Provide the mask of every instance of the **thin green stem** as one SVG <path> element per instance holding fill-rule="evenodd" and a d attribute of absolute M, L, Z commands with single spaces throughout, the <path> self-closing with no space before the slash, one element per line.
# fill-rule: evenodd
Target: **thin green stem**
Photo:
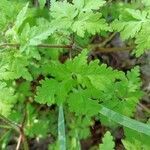
<path fill-rule="evenodd" d="M 24 149 L 25 150 L 29 150 L 29 147 L 28 142 L 26 136 L 24 132 L 24 128 L 27 118 L 27 114 L 28 116 L 27 111 L 27 102 L 25 102 L 24 112 L 24 116 L 21 124 L 20 130 L 20 134 L 22 138 L 21 139 Z"/>
<path fill-rule="evenodd" d="M 9 129 L 13 128 L 12 127 L 7 125 L 0 125 L 0 128 Z"/>
<path fill-rule="evenodd" d="M 29 150 L 29 146 L 27 140 L 25 136 L 23 136 L 23 144 L 24 150 Z"/>
<path fill-rule="evenodd" d="M 4 122 L 17 131 L 19 131 L 20 126 L 18 124 L 11 120 L 7 118 L 1 114 L 0 115 L 0 120 L 1 118 Z"/>
<path fill-rule="evenodd" d="M 8 135 L 6 134 L 10 134 L 8 133 L 12 131 L 10 130 L 8 130 L 4 132 L 0 138 L 0 141 L 2 141 L 5 137 L 6 136 Z"/>

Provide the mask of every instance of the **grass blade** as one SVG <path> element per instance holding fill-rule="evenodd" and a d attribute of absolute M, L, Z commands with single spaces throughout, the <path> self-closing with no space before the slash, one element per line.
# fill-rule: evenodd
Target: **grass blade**
<path fill-rule="evenodd" d="M 61 105 L 60 104 L 59 109 L 58 124 L 58 138 L 59 146 L 60 150 L 66 150 L 66 143 L 65 128 L 65 124 L 64 117 L 63 106 Z"/>
<path fill-rule="evenodd" d="M 101 105 L 102 107 L 100 111 L 100 115 L 101 114 L 117 123 L 121 125 L 129 128 L 136 131 L 144 134 L 150 136 L 150 126 L 146 124 L 140 122 L 125 116 L 118 113 L 105 107 Z"/>

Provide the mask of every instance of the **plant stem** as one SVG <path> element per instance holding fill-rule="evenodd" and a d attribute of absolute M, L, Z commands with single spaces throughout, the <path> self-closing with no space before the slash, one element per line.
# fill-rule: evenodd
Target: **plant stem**
<path fill-rule="evenodd" d="M 95 46 L 95 48 L 98 47 L 103 47 L 109 42 L 113 39 L 116 34 L 115 32 L 113 33 L 107 38 L 106 39 L 106 40 L 99 44 L 92 44 L 94 49 Z"/>
<path fill-rule="evenodd" d="M 26 111 L 26 106 L 25 109 L 23 120 L 21 124 L 22 125 L 19 125 L 11 120 L 7 118 L 1 114 L 0 115 L 0 119 L 1 119 L 12 128 L 16 130 L 18 133 L 19 131 L 19 136 L 17 145 L 16 150 L 20 150 L 19 149 L 22 141 L 24 149 L 25 150 L 29 150 L 28 143 L 26 137 L 24 133 L 24 126 L 26 119 L 27 116 Z"/>
<path fill-rule="evenodd" d="M 0 138 L 0 143 L 5 137 L 6 136 L 8 135 L 6 134 L 10 134 L 8 133 L 12 131 L 10 130 L 8 130 L 4 132 Z"/>
<path fill-rule="evenodd" d="M 18 140 L 16 148 L 16 150 L 19 150 L 21 143 L 22 139 L 22 135 L 20 133 Z"/>
<path fill-rule="evenodd" d="M 13 128 L 12 127 L 7 125 L 0 125 L 0 128 L 9 129 Z"/>
<path fill-rule="evenodd" d="M 14 48 L 21 46 L 19 44 L 9 43 L 2 43 L 4 44 L 0 44 L 0 48 L 2 48 L 5 47 L 3 48 L 8 47 L 16 47 Z"/>
<path fill-rule="evenodd" d="M 24 133 L 24 129 L 20 129 L 20 133 L 21 139 L 23 146 L 24 150 L 29 150 L 29 146 L 27 140 L 27 139 Z"/>
<path fill-rule="evenodd" d="M 94 45 L 94 50 L 99 52 L 106 53 L 114 52 L 123 51 L 130 51 L 134 49 L 133 47 L 116 47 L 110 48 L 96 47 Z M 93 47 L 90 48 L 93 49 Z"/>
<path fill-rule="evenodd" d="M 17 131 L 19 131 L 20 126 L 18 124 L 11 120 L 5 117 L 1 114 L 0 115 L 0 120 L 1 118 L 4 122 Z"/>
<path fill-rule="evenodd" d="M 146 112 L 149 114 L 150 114 L 150 110 L 145 106 L 143 104 L 139 103 L 138 105 Z"/>
<path fill-rule="evenodd" d="M 29 148 L 28 143 L 26 138 L 24 136 L 23 140 L 24 138 L 23 142 L 24 140 L 23 144 L 24 150 L 29 150 Z"/>
<path fill-rule="evenodd" d="M 62 48 L 71 49 L 73 47 L 70 45 L 59 45 L 45 44 L 40 44 L 36 47 L 45 48 Z"/>
<path fill-rule="evenodd" d="M 22 137 L 22 141 L 24 149 L 25 150 L 29 150 L 29 146 L 27 140 L 27 139 L 24 132 L 24 128 L 27 118 L 27 102 L 25 102 L 24 116 L 22 121 L 20 129 L 20 133 Z"/>
<path fill-rule="evenodd" d="M 70 45 L 61 45 L 47 44 L 41 44 L 37 45 L 37 47 L 42 48 L 63 48 L 70 49 L 73 47 Z M 0 47 L 0 48 L 7 47 L 13 47 L 17 48 L 20 47 L 20 44 L 8 43 L 3 43 L 5 44 L 1 44 Z"/>
<path fill-rule="evenodd" d="M 107 48 L 101 47 L 101 44 L 99 44 L 93 44 L 89 46 L 86 48 L 91 49 L 105 53 L 107 53 L 119 51 L 130 51 L 134 49 L 134 47 L 121 47 Z M 55 49 L 60 48 L 71 49 L 74 47 L 71 45 L 62 45 L 46 44 L 41 44 L 37 45 L 37 47 L 42 48 L 57 48 Z M 3 47 L 13 47 L 17 48 L 20 47 L 20 44 L 6 43 L 3 44 L 2 45 L 1 43 L 0 48 Z M 77 45 L 75 45 L 74 48 L 80 49 L 84 49 L 82 48 Z M 103 46 L 105 43 L 106 42 L 107 43 L 108 41 L 105 41 L 104 43 L 102 43 Z"/>
<path fill-rule="evenodd" d="M 29 150 L 28 142 L 27 141 L 26 137 L 24 133 L 24 129 L 20 127 L 20 133 L 17 144 L 16 149 L 17 150 L 19 150 L 22 142 L 23 145 L 23 149 L 25 150 Z"/>

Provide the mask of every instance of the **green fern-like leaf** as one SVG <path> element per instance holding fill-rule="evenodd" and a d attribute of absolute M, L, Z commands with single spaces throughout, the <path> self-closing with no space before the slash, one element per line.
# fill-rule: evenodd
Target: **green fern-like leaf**
<path fill-rule="evenodd" d="M 73 0 L 74 5 L 80 10 L 82 7 L 83 11 L 87 11 L 85 12 L 93 10 L 97 10 L 105 4 L 107 2 L 104 0 L 97 0 L 93 1 L 89 0 Z"/>
<path fill-rule="evenodd" d="M 76 112 L 77 115 L 83 115 L 92 116 L 96 115 L 99 111 L 100 107 L 97 101 L 95 100 L 90 99 L 91 95 L 91 92 L 87 90 L 82 90 L 75 92 L 69 95 L 69 100 L 68 102 L 70 111 L 72 112 Z"/>
<path fill-rule="evenodd" d="M 142 10 L 137 10 L 126 8 L 120 15 L 118 20 L 115 20 L 112 24 L 113 29 L 116 30 L 121 33 L 122 38 L 125 40 L 131 38 L 136 38 L 135 42 L 137 45 L 135 52 L 136 56 L 138 56 L 142 55 L 145 51 L 149 49 L 149 38 L 147 38 L 150 32 L 148 26 L 149 28 L 150 23 L 148 17 L 149 19 L 149 12 L 145 10 L 141 11 Z"/>
<path fill-rule="evenodd" d="M 143 22 L 147 20 L 147 12 L 143 11 L 142 13 L 140 10 L 126 9 L 125 9 L 123 13 L 120 15 L 119 19 L 114 21 L 112 25 L 114 29 L 121 33 L 122 38 L 125 39 L 131 38 L 135 37 L 137 33 L 141 30 L 143 23 Z"/>
<path fill-rule="evenodd" d="M 114 144 L 113 137 L 112 138 L 111 133 L 108 131 L 107 131 L 104 136 L 102 140 L 103 143 L 101 145 L 100 143 L 99 150 L 114 150 L 115 142 Z"/>
<path fill-rule="evenodd" d="M 49 80 L 50 79 L 46 79 L 42 81 L 41 80 L 41 85 L 43 86 L 39 87 L 38 86 L 37 92 L 36 101 L 43 104 L 47 104 L 46 103 L 50 105 L 55 103 L 60 104 L 66 100 L 68 94 L 71 90 L 72 89 L 74 84 L 71 80 L 67 80 L 59 83 L 58 81 L 53 79 Z"/>
<path fill-rule="evenodd" d="M 52 22 L 53 26 L 55 23 L 56 28 L 61 29 L 66 29 L 78 33 L 76 34 L 82 37 L 83 37 L 86 32 L 93 35 L 94 34 L 98 32 L 103 30 L 107 31 L 110 30 L 110 26 L 109 28 L 107 23 L 105 19 L 102 19 L 102 14 L 100 13 L 94 13 L 93 10 L 97 10 L 102 6 L 104 5 L 105 1 L 102 0 L 98 1 L 94 1 L 94 3 L 88 0 L 84 0 L 78 1 L 80 0 L 74 0 L 72 4 L 65 1 L 63 2 L 57 2 L 53 3 L 51 10 L 52 11 L 51 14 L 54 19 Z M 61 24 L 58 23 L 61 22 Z"/>
<path fill-rule="evenodd" d="M 149 25 L 150 25 L 150 21 L 148 21 L 145 23 L 144 24 L 141 30 L 137 36 L 136 35 L 136 39 L 135 43 L 137 44 L 136 51 L 136 55 L 138 56 L 142 55 L 145 51 L 149 50 L 150 46 L 149 42 L 150 40 L 149 36 L 150 32 Z"/>
<path fill-rule="evenodd" d="M 4 53 L 0 54 L 0 58 L 1 58 L 0 64 L 1 68 L 0 69 L 1 71 L 0 76 L 0 80 L 10 80 L 17 79 L 21 77 L 25 79 L 30 81 L 31 79 L 32 81 L 32 77 L 27 68 L 27 67 L 29 64 L 28 59 L 17 53 L 9 52 L 8 53 Z"/>
<path fill-rule="evenodd" d="M 139 70 L 140 69 L 136 68 L 127 73 L 127 75 L 120 71 L 114 70 L 112 68 L 108 67 L 104 64 L 99 65 L 99 61 L 96 60 L 87 64 L 87 51 L 85 50 L 72 60 L 68 60 L 66 63 L 62 64 L 58 62 L 51 62 L 50 64 L 46 64 L 42 67 L 42 71 L 44 75 L 48 75 L 53 77 L 53 79 L 47 79 L 41 82 L 41 87 L 37 91 L 37 96 L 36 100 L 40 103 L 46 103 L 50 104 L 55 103 L 59 104 L 64 102 L 65 103 L 67 102 L 69 106 L 71 111 L 76 112 L 76 114 L 83 114 L 81 115 L 87 114 L 91 116 L 98 113 L 99 101 L 105 105 L 109 108 L 128 116 L 132 116 L 140 97 L 142 96 L 142 92 L 140 91 Z M 94 81 L 97 80 L 97 82 Z"/>
<path fill-rule="evenodd" d="M 11 110 L 14 105 L 16 101 L 16 96 L 14 94 L 14 89 L 7 87 L 6 83 L 0 81 L 0 114 L 5 115 L 3 116 L 8 116 L 10 114 Z"/>

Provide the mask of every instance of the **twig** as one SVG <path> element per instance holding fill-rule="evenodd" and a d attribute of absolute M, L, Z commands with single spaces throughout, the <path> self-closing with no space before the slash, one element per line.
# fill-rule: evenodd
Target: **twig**
<path fill-rule="evenodd" d="M 19 150 L 21 145 L 21 141 L 23 144 L 23 146 L 24 150 L 29 150 L 29 148 L 28 143 L 26 137 L 24 133 L 24 128 L 23 130 L 20 126 L 20 133 L 17 144 L 16 149 L 17 150 Z"/>
<path fill-rule="evenodd" d="M 26 119 L 23 119 L 22 123 L 23 124 L 19 125 L 11 120 L 7 119 L 7 118 L 0 114 L 0 119 L 1 119 L 7 124 L 18 132 L 20 133 L 19 136 L 18 142 L 17 145 L 16 150 L 19 150 L 19 148 L 22 141 L 23 143 L 24 150 L 29 150 L 28 145 L 24 132 L 24 125 L 25 121 L 24 120 Z"/>
<path fill-rule="evenodd" d="M 111 48 L 105 47 L 107 43 L 111 41 L 114 37 L 116 34 L 117 33 L 112 33 L 106 40 L 101 43 L 97 44 L 92 44 L 88 46 L 88 50 L 89 49 L 102 52 L 105 53 L 107 53 L 119 51 L 130 51 L 134 49 L 134 47 L 109 47 Z"/>
<path fill-rule="evenodd" d="M 91 44 L 90 47 L 94 48 L 99 47 L 103 47 L 109 42 L 113 39 L 116 34 L 115 32 L 113 33 L 101 43 L 95 44 Z"/>
<path fill-rule="evenodd" d="M 29 150 L 28 143 L 26 137 L 24 133 L 24 126 L 26 121 L 27 115 L 27 109 L 26 111 L 27 107 L 27 104 L 25 103 L 24 117 L 23 118 L 20 128 L 19 127 L 20 135 L 19 136 L 17 145 L 16 150 L 20 150 L 19 149 L 22 141 L 24 149 L 25 150 Z"/>
<path fill-rule="evenodd" d="M 64 48 L 69 49 L 73 47 L 70 45 L 61 45 L 47 44 L 40 44 L 38 45 L 37 46 L 37 47 L 44 48 Z M 17 48 L 20 47 L 20 44 L 9 43 L 5 43 L 0 45 L 1 48 L 6 47 L 13 47 Z"/>
<path fill-rule="evenodd" d="M 146 112 L 150 114 L 150 110 L 145 106 L 143 104 L 139 103 L 138 105 Z"/>
<path fill-rule="evenodd" d="M 134 47 L 120 47 L 108 48 L 100 47 L 109 41 L 108 40 L 104 42 L 104 44 L 103 42 L 101 46 L 101 44 L 93 44 L 88 46 L 87 49 L 90 49 L 98 51 L 105 53 L 107 53 L 119 51 L 130 51 L 134 49 Z M 83 48 L 79 46 L 74 44 L 72 45 L 61 45 L 45 44 L 40 44 L 38 45 L 37 46 L 37 47 L 44 48 L 58 48 L 73 49 L 81 49 L 79 50 L 83 49 Z M 16 47 L 16 48 L 20 47 L 20 44 L 6 43 L 2 44 L 1 43 L 0 47 Z M 111 36 L 111 37 L 112 38 L 114 35 Z M 109 39 L 110 41 L 110 38 Z"/>
<path fill-rule="evenodd" d="M 93 50 L 105 53 L 115 52 L 122 51 L 130 51 L 134 49 L 133 47 L 120 47 L 106 48 L 98 47 Z M 92 47 L 91 49 L 93 49 Z"/>
<path fill-rule="evenodd" d="M 116 34 L 115 32 L 113 33 L 107 38 L 106 39 L 106 40 L 99 44 L 93 44 L 93 48 L 94 46 L 97 47 L 103 47 L 109 42 L 113 39 Z"/>
<path fill-rule="evenodd" d="M 22 129 L 20 128 L 21 141 L 23 144 L 24 150 L 29 150 L 28 142 L 27 141 L 26 137 L 24 133 L 24 129 Z"/>
<path fill-rule="evenodd" d="M 21 144 L 22 138 L 22 134 L 19 135 L 21 136 L 19 136 L 16 148 L 16 150 L 19 150 Z"/>
<path fill-rule="evenodd" d="M 29 146 L 28 145 L 27 139 L 24 133 L 24 128 L 27 118 L 27 102 L 25 102 L 25 107 L 23 120 L 21 126 L 21 130 L 20 130 L 22 133 L 22 139 L 24 150 L 29 150 Z"/>
<path fill-rule="evenodd" d="M 23 121 L 21 125 L 21 126 L 9 119 L 8 119 L 1 114 L 0 115 L 0 119 L 1 119 L 7 124 L 18 132 L 20 133 L 19 136 L 18 142 L 17 145 L 16 150 L 20 150 L 19 149 L 21 142 L 22 141 L 23 142 L 24 150 L 29 150 L 28 145 L 24 132 L 24 125 L 25 121 L 24 120 L 26 119 L 23 119 Z"/>
<path fill-rule="evenodd" d="M 71 49 L 73 47 L 70 45 L 58 45 L 44 44 L 40 44 L 36 47 L 45 48 L 62 48 Z"/>
<path fill-rule="evenodd" d="M 69 50 L 69 59 L 72 59 L 72 50 L 75 49 L 75 38 L 73 33 L 70 38 L 70 42 L 71 48 Z"/>

